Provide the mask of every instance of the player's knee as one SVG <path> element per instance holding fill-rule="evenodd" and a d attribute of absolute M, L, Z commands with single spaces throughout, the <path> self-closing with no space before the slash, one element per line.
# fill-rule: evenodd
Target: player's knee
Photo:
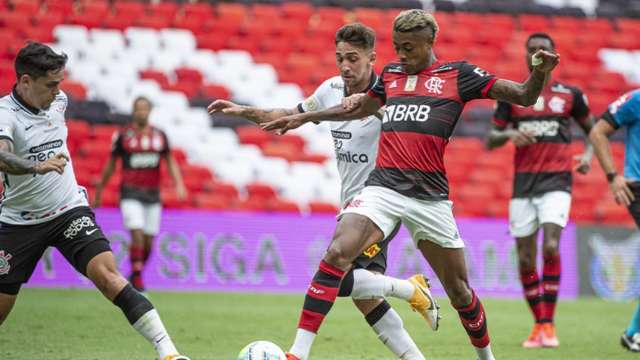
<path fill-rule="evenodd" d="M 96 287 L 104 294 L 110 294 L 117 293 L 127 282 L 117 270 L 104 267 L 98 273 L 93 280 Z"/>
<path fill-rule="evenodd" d="M 329 248 L 325 254 L 324 261 L 340 269 L 347 270 L 351 264 L 353 260 L 348 255 L 341 246 L 337 246 L 334 242 Z"/>
<path fill-rule="evenodd" d="M 551 240 L 546 241 L 543 245 L 543 255 L 546 256 L 554 256 L 558 254 L 558 251 L 559 243 L 557 240 L 553 239 Z"/>
<path fill-rule="evenodd" d="M 533 254 L 527 253 L 525 254 L 520 254 L 518 263 L 520 272 L 521 271 L 528 271 L 532 270 L 536 268 L 535 258 Z"/>

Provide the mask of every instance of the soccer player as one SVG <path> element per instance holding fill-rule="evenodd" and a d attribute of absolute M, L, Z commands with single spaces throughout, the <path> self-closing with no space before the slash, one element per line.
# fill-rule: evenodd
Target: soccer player
<path fill-rule="evenodd" d="M 438 322 L 437 305 L 431 296 L 423 275 L 416 275 L 406 281 L 385 276 L 388 245 L 399 229 L 399 222 L 381 243 L 373 245 L 358 256 L 353 263 L 352 270 L 347 273 L 338 292 L 338 296 L 351 296 L 355 304 L 383 343 L 401 360 L 420 360 L 424 357 L 403 326 L 402 319 L 383 297 L 388 296 L 398 297 L 407 300 L 416 311 L 420 312 L 435 330 Z M 220 111 L 224 113 L 244 117 L 258 124 L 266 123 L 285 115 L 323 109 L 340 104 L 345 96 L 368 91 L 378 79 L 372 67 L 375 61 L 375 32 L 362 24 L 347 24 L 338 30 L 335 37 L 336 51 L 336 60 L 340 74 L 327 80 L 307 99 L 295 108 L 266 110 L 238 105 L 225 100 L 217 100 L 208 107 L 210 112 Z M 331 123 L 331 133 L 334 139 L 338 170 L 341 177 L 341 203 L 344 208 L 362 189 L 368 175 L 373 169 L 377 151 L 377 140 L 380 135 L 379 113 L 353 121 Z M 357 154 L 348 157 L 343 154 Z"/>
<path fill-rule="evenodd" d="M 401 12 L 394 21 L 392 38 L 399 60 L 386 66 L 373 88 L 366 94 L 355 94 L 346 99 L 343 106 L 332 107 L 326 110 L 288 116 L 263 125 L 264 129 L 285 132 L 306 122 L 325 119 L 346 120 L 375 114 L 386 104 L 375 169 L 371 172 L 365 187 L 343 211 L 332 242 L 324 257 L 307 293 L 295 340 L 289 352 L 289 359 L 307 359 L 316 333 L 335 300 L 335 295 L 346 270 L 362 250 L 382 241 L 400 221 L 408 227 L 416 244 L 439 278 L 469 337 L 478 357 L 482 360 L 495 359 L 491 350 L 484 309 L 480 301 L 468 284 L 462 240 L 453 217 L 443 160 L 444 150 L 465 103 L 475 99 L 488 97 L 528 106 L 533 104 L 541 92 L 545 79 L 559 61 L 558 55 L 541 50 L 534 55 L 538 63 L 526 81 L 522 84 L 498 79 L 479 68 L 465 62 L 439 62 L 435 57 L 433 49 L 438 28 L 435 18 L 425 11 L 415 9 Z"/>
<path fill-rule="evenodd" d="M 602 168 L 606 175 L 610 189 L 617 203 L 626 206 L 638 227 L 640 227 L 640 88 L 625 94 L 609 105 L 608 109 L 596 123 L 590 133 L 589 137 Z M 610 147 L 609 138 L 613 133 L 621 127 L 626 127 L 626 143 L 624 167 L 624 174 L 619 174 L 614 163 Z M 622 346 L 633 352 L 640 352 L 640 305 L 639 305 L 628 327 L 621 337 Z"/>
<path fill-rule="evenodd" d="M 144 97 L 139 97 L 133 102 L 132 124 L 126 127 L 114 135 L 112 153 L 103 170 L 101 179 L 97 186 L 93 206 L 100 206 L 102 192 L 113 173 L 118 159 L 122 159 L 122 166 L 123 172 L 120 195 L 120 205 L 125 227 L 130 231 L 131 241 L 129 251 L 130 255 L 131 273 L 128 281 L 139 291 L 145 291 L 142 276 L 142 272 L 151 252 L 154 237 L 159 231 L 161 216 L 160 187 L 161 178 L 160 173 L 160 160 L 164 158 L 176 188 L 178 197 L 181 201 L 186 198 L 186 191 L 179 167 L 170 150 L 167 137 L 163 131 L 149 124 L 149 115 L 152 109 L 151 101 Z"/>
<path fill-rule="evenodd" d="M 11 94 L 0 99 L 0 168 L 5 188 L 0 216 L 0 324 L 7 318 L 15 302 L 21 286 L 28 281 L 46 248 L 50 246 L 56 247 L 76 270 L 89 278 L 106 297 L 122 310 L 132 327 L 155 347 L 161 360 L 187 360 L 187 357 L 179 355 L 158 314 L 149 300 L 133 288 L 119 273 L 108 241 L 95 221 L 94 213 L 89 208 L 85 190 L 77 185 L 67 147 L 67 129 L 64 116 L 67 105 L 67 96 L 59 90 L 64 77 L 67 55 L 56 53 L 47 46 L 32 41 L 19 51 L 15 63 L 17 82 Z"/>
<path fill-rule="evenodd" d="M 498 101 L 493 121 L 493 127 L 487 139 L 487 145 L 490 150 L 511 141 L 516 147 L 513 195 L 509 208 L 510 234 L 516 239 L 520 277 L 525 297 L 534 316 L 534 326 L 529 336 L 521 345 L 526 348 L 557 347 L 559 343 L 554 326 L 554 318 L 561 272 L 559 246 L 562 230 L 567 225 L 571 203 L 572 166 L 570 121 L 575 120 L 587 135 L 593 123 L 585 96 L 580 89 L 555 81 L 548 76 L 542 92 L 533 106 L 524 108 L 502 101 Z M 531 58 L 537 51 L 542 50 L 552 53 L 556 52 L 553 39 L 545 33 L 534 33 L 527 39 L 525 46 L 527 51 L 526 62 L 530 73 L 535 70 Z M 579 159 L 576 170 L 584 174 L 589 170 L 593 149 L 587 141 L 585 152 Z M 544 232 L 542 249 L 543 263 L 541 282 L 537 268 L 537 240 L 540 227 Z"/>

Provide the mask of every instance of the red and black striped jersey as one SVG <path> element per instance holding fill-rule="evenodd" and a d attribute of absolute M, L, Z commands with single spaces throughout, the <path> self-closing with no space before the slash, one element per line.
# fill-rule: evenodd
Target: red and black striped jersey
<path fill-rule="evenodd" d="M 504 129 L 510 124 L 514 129 L 530 132 L 535 135 L 537 142 L 529 146 L 517 147 L 515 155 L 515 174 L 513 186 L 513 197 L 530 197 L 553 191 L 564 191 L 571 192 L 572 176 L 572 155 L 570 149 L 571 137 L 570 118 L 582 123 L 587 121 L 590 112 L 586 96 L 577 88 L 557 82 L 552 82 L 544 88 L 535 105 L 528 107 L 523 107 L 498 101 L 493 121 L 498 128 Z"/>
<path fill-rule="evenodd" d="M 466 102 L 476 99 L 486 97 L 496 78 L 474 65 L 464 62 L 450 62 L 448 63 L 437 63 L 415 75 L 407 75 L 400 63 L 391 63 L 385 67 L 375 86 L 369 91 L 369 95 L 380 100 L 381 104 L 386 105 L 379 143 L 376 166 L 368 178 L 367 185 L 387 187 L 404 195 L 423 200 L 448 200 L 449 188 L 443 159 L 444 152 Z"/>
<path fill-rule="evenodd" d="M 161 157 L 167 155 L 170 151 L 167 137 L 163 131 L 151 126 L 141 131 L 129 126 L 115 134 L 112 152 L 112 156 L 122 158 L 122 169 L 121 198 L 129 198 L 151 203 L 160 202 L 160 165 Z"/>

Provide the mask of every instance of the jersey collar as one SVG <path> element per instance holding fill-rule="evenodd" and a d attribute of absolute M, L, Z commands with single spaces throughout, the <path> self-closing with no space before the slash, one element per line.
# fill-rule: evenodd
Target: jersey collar
<path fill-rule="evenodd" d="M 26 111 L 34 115 L 39 115 L 40 111 L 41 110 L 37 108 L 30 105 L 18 94 L 16 90 L 16 86 L 14 85 L 11 95 L 13 101 Z"/>
<path fill-rule="evenodd" d="M 372 71 L 369 82 L 366 88 L 363 92 L 363 93 L 367 93 L 375 84 L 377 80 L 378 77 L 374 70 Z M 344 97 L 348 97 L 350 95 L 347 93 L 347 89 L 345 85 L 343 89 Z"/>

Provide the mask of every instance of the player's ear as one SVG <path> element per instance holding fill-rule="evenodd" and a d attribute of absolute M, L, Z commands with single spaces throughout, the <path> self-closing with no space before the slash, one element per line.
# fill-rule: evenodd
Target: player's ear
<path fill-rule="evenodd" d="M 377 57 L 377 52 L 376 54 L 375 50 L 372 50 L 369 55 L 369 61 L 372 66 L 375 62 Z"/>

